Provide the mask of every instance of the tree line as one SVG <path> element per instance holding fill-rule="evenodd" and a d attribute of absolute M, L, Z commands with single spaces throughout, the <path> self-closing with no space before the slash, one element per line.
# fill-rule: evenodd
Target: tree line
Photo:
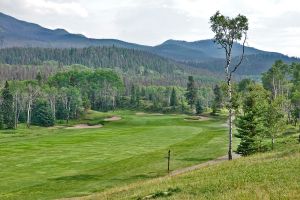
<path fill-rule="evenodd" d="M 210 107 L 210 101 L 213 97 L 212 88 L 200 87 L 195 84 L 194 78 L 190 75 L 187 88 L 176 86 L 145 86 L 137 84 L 132 84 L 127 88 L 121 76 L 112 70 L 108 69 L 93 69 L 78 65 L 75 65 L 69 68 L 59 71 L 48 77 L 39 72 L 36 75 L 35 79 L 29 80 L 14 80 L 6 81 L 2 90 L 0 101 L 1 107 L 0 120 L 1 128 L 17 128 L 18 124 L 24 122 L 29 128 L 31 124 L 45 126 L 52 126 L 58 120 L 64 120 L 68 123 L 69 120 L 78 118 L 84 114 L 89 109 L 101 111 L 107 111 L 117 109 L 127 109 L 162 112 L 171 112 L 192 113 L 197 107 L 198 113 L 204 112 L 204 108 Z"/>

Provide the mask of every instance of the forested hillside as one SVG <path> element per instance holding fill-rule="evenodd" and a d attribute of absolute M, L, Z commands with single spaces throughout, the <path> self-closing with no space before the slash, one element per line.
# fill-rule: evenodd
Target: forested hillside
<path fill-rule="evenodd" d="M 189 66 L 193 66 L 200 69 L 204 69 L 219 73 L 223 71 L 224 55 L 221 49 L 210 39 L 191 42 L 176 40 L 168 40 L 156 46 L 150 46 L 130 43 L 114 39 L 96 39 L 88 38 L 83 35 L 70 33 L 63 29 L 55 29 L 53 30 L 45 28 L 37 24 L 25 22 L 4 14 L 0 12 L 0 48 L 15 47 L 32 47 L 55 48 L 79 48 L 95 46 L 96 47 L 119 47 L 129 49 L 141 50 L 153 54 L 184 63 L 188 63 Z M 289 57 L 285 55 L 278 53 L 262 51 L 252 47 L 245 47 L 245 53 L 246 57 L 238 73 L 242 75 L 258 75 L 262 72 L 268 70 L 275 61 L 280 59 L 288 63 L 296 62 L 300 61 L 298 58 Z M 233 57 L 240 56 L 242 45 L 235 43 L 233 47 Z M 98 67 L 107 64 L 105 60 L 101 61 L 103 65 L 99 65 L 99 60 L 95 62 L 87 63 L 87 61 L 80 63 L 89 66 L 97 63 Z M 30 63 L 39 62 L 39 60 L 31 59 Z M 74 64 L 69 58 L 67 64 Z M 114 63 L 110 66 L 118 65 L 118 63 Z M 119 58 L 114 62 L 119 62 Z M 140 52 L 136 52 L 134 53 L 141 54 Z M 144 65 L 146 63 L 138 63 Z M 92 53 L 90 56 L 94 56 Z"/>
<path fill-rule="evenodd" d="M 48 66 L 45 68 L 38 68 L 42 71 L 49 71 L 49 64 L 57 68 L 68 65 L 79 64 L 89 67 L 96 68 L 111 68 L 122 75 L 126 81 L 132 82 L 133 81 L 147 85 L 171 85 L 186 86 L 187 75 L 194 75 L 198 81 L 204 84 L 213 84 L 218 82 L 219 73 L 212 73 L 208 70 L 204 69 L 198 69 L 190 67 L 185 64 L 180 64 L 168 59 L 149 53 L 138 50 L 113 47 L 91 47 L 87 48 L 54 49 L 44 48 L 8 48 L 0 50 L 0 63 L 18 66 L 22 65 L 23 66 L 29 65 L 33 66 L 42 65 Z M 11 70 L 16 70 L 13 67 L 7 68 L 8 67 L 2 64 L 4 71 Z M 9 76 L 0 77 L 2 80 L 6 80 Z M 22 73 L 22 68 L 18 73 Z M 30 69 L 36 68 L 35 66 Z M 8 72 L 4 74 L 9 74 Z"/>

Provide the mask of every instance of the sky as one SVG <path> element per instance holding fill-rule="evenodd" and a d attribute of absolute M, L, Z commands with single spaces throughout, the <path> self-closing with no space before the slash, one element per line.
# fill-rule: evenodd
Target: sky
<path fill-rule="evenodd" d="M 264 50 L 278 52 L 291 56 L 295 56 L 300 57 L 300 1 L 296 0 L 151 0 L 38 0 L 0 0 L 0 11 L 4 13 L 25 21 L 36 23 L 42 26 L 53 29 L 58 28 L 63 28 L 72 33 L 79 33 L 92 38 L 112 38 L 140 44 L 151 45 L 156 45 L 170 39 L 193 41 L 212 38 L 213 34 L 210 29 L 209 19 L 218 9 L 222 14 L 233 17 L 240 13 L 248 17 L 249 21 L 248 43 L 247 45 Z"/>

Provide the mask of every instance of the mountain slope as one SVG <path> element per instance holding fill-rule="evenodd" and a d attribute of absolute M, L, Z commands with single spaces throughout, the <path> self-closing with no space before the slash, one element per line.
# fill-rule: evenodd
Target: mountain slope
<path fill-rule="evenodd" d="M 0 48 L 15 47 L 32 47 L 55 48 L 80 48 L 92 46 L 112 46 L 130 49 L 135 49 L 149 52 L 170 59 L 198 68 L 212 71 L 213 73 L 218 72 L 218 73 L 223 72 L 224 60 L 224 52 L 211 40 L 202 40 L 193 42 L 189 42 L 176 40 L 169 40 L 157 46 L 149 46 L 130 43 L 114 39 L 91 39 L 79 34 L 72 34 L 63 29 L 57 29 L 53 30 L 42 27 L 39 25 L 19 20 L 7 15 L 0 13 Z M 258 75 L 271 67 L 271 66 L 276 60 L 281 59 L 288 63 L 295 62 L 300 62 L 300 59 L 296 58 L 292 58 L 279 53 L 267 52 L 250 47 L 246 47 L 245 52 L 246 58 L 239 70 L 237 72 L 242 75 Z M 242 45 L 235 43 L 233 50 L 233 57 L 239 57 L 242 49 Z M 237 58 L 233 58 L 233 60 L 237 60 Z"/>
<path fill-rule="evenodd" d="M 72 34 L 63 29 L 57 29 L 53 30 L 42 27 L 39 25 L 32 23 L 25 22 L 4 14 L 0 12 L 0 38 L 2 47 L 43 47 L 54 48 L 52 47 L 61 48 L 77 47 L 98 46 L 115 46 L 127 48 L 131 48 L 142 49 L 146 48 L 145 46 L 136 44 L 128 43 L 123 41 L 112 39 L 91 39 L 84 36 L 80 34 Z"/>

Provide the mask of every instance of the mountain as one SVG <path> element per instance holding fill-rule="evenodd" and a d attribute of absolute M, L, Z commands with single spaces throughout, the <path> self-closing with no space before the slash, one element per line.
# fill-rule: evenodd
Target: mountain
<path fill-rule="evenodd" d="M 218 46 L 211 40 L 203 40 L 192 42 L 183 41 L 175 40 L 167 40 L 167 41 L 157 46 L 153 47 L 153 52 L 160 55 L 180 61 L 186 61 L 201 62 L 210 60 L 218 58 L 224 58 L 224 53 L 223 49 L 218 48 Z M 245 47 L 245 55 L 250 55 L 255 54 L 266 53 L 266 52 L 250 47 Z M 239 56 L 242 50 L 242 45 L 235 43 L 233 49 L 233 56 Z"/>
<path fill-rule="evenodd" d="M 39 25 L 19 20 L 10 16 L 0 13 L 0 47 L 4 48 L 11 47 L 32 47 L 55 48 L 80 48 L 92 46 L 112 46 L 129 49 L 141 50 L 182 63 L 187 66 L 187 65 L 215 72 L 222 72 L 224 64 L 224 52 L 211 40 L 203 40 L 191 42 L 176 40 L 168 40 L 161 44 L 156 46 L 149 46 L 125 42 L 120 40 L 112 39 L 96 39 L 88 38 L 80 34 L 73 34 L 63 29 L 55 29 L 53 30 L 45 28 Z M 287 56 L 279 53 L 263 51 L 252 47 L 245 47 L 245 59 L 242 65 L 237 72 L 242 75 L 258 75 L 262 72 L 266 71 L 276 60 L 281 59 L 287 63 L 296 62 L 300 62 L 300 59 Z M 233 50 L 233 60 L 237 60 L 243 47 L 239 44 L 235 42 Z"/>
<path fill-rule="evenodd" d="M 63 29 L 57 29 L 53 30 L 45 28 L 33 23 L 25 22 L 4 14 L 0 12 L 0 35 L 1 47 L 36 47 L 59 48 L 68 48 L 73 47 L 78 48 L 92 46 L 116 46 L 126 48 L 131 48 L 142 49 L 146 48 L 145 46 L 136 44 L 128 43 L 123 41 L 112 39 L 94 39 L 88 38 L 83 35 L 79 34 L 74 34 L 70 33 Z"/>

